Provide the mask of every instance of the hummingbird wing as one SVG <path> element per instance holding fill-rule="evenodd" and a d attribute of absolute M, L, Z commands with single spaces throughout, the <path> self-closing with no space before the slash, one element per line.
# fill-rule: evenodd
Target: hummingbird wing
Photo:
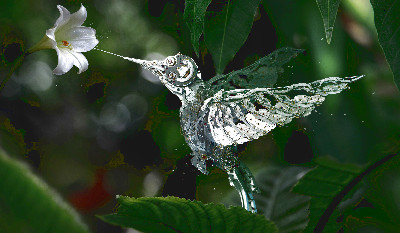
<path fill-rule="evenodd" d="M 209 134 L 217 144 L 224 146 L 239 144 L 250 141 L 268 133 L 278 125 L 283 125 L 289 123 L 292 119 L 309 115 L 316 106 L 322 103 L 327 95 L 340 93 L 344 89 L 348 88 L 348 84 L 364 76 L 358 76 L 356 77 L 342 78 L 332 77 L 312 82 L 308 84 L 304 83 L 296 84 L 290 86 L 274 88 L 264 88 L 225 90 L 221 90 L 211 97 L 205 100 L 201 108 L 208 124 Z"/>
<path fill-rule="evenodd" d="M 247 89 L 258 88 L 271 88 L 276 82 L 279 74 L 283 72 L 283 65 L 305 50 L 285 47 L 278 49 L 266 56 L 256 61 L 252 64 L 240 70 L 237 70 L 224 75 L 218 75 L 206 82 L 205 85 L 209 91 L 208 96 L 214 96 L 219 90 L 223 89 L 227 91 L 239 88 Z"/>

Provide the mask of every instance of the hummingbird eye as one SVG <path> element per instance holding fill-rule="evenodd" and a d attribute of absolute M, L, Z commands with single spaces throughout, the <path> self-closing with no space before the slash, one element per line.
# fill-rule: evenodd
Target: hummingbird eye
<path fill-rule="evenodd" d="M 169 66 L 174 66 L 176 63 L 176 58 L 173 56 L 169 56 L 171 57 L 167 57 L 166 60 L 166 64 Z"/>
<path fill-rule="evenodd" d="M 177 70 L 179 74 L 181 81 L 186 82 L 184 81 L 188 81 L 191 78 L 192 74 L 192 70 L 193 68 L 191 64 L 188 60 L 183 60 L 182 63 L 182 65 L 177 68 Z"/>
<path fill-rule="evenodd" d="M 172 81 L 175 81 L 177 77 L 177 74 L 175 72 L 171 72 L 168 74 L 168 78 Z"/>

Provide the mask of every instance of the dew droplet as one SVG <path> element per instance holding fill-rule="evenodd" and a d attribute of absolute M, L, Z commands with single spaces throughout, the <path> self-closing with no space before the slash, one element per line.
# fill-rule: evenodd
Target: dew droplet
<path fill-rule="evenodd" d="M 326 28 L 325 32 L 328 45 L 329 44 L 330 44 L 332 37 L 333 27 L 330 27 Z"/>

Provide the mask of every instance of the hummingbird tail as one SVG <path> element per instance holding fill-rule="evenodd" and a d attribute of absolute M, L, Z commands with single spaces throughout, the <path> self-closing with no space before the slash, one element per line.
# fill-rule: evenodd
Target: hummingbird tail
<path fill-rule="evenodd" d="M 238 166 L 234 167 L 232 170 L 227 172 L 228 174 L 231 186 L 233 186 L 238 191 L 241 198 L 242 206 L 245 209 L 253 213 L 257 213 L 256 205 L 253 194 L 260 192 L 255 184 L 255 180 L 253 176 L 250 171 L 244 163 L 240 162 Z"/>

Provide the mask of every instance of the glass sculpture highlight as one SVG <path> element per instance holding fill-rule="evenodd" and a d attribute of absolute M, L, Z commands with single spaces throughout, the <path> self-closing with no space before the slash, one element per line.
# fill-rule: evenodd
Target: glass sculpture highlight
<path fill-rule="evenodd" d="M 284 87 L 270 88 L 260 88 L 260 87 L 237 89 L 232 81 L 238 77 L 244 80 L 262 66 L 273 66 L 285 62 L 279 54 L 284 54 L 296 49 L 284 48 L 274 52 L 266 58 L 267 62 L 257 62 L 242 70 L 225 75 L 217 76 L 205 83 L 201 78 L 201 73 L 193 59 L 179 53 L 174 56 L 170 56 L 163 60 L 157 60 L 149 61 L 120 56 L 118 56 L 141 65 L 145 69 L 150 70 L 174 94 L 179 97 L 182 103 L 180 110 L 181 131 L 192 151 L 191 163 L 204 174 L 208 174 L 206 167 L 206 161 L 211 160 L 213 165 L 218 167 L 227 172 L 231 185 L 238 191 L 241 198 L 242 207 L 251 212 L 257 212 L 256 206 L 253 196 L 254 192 L 259 192 L 252 174 L 245 164 L 238 160 L 236 145 L 256 139 L 268 133 L 277 126 L 287 124 L 294 118 L 307 116 L 319 105 L 324 101 L 327 95 L 340 93 L 344 89 L 348 88 L 348 84 L 361 78 L 364 76 L 357 76 L 345 78 L 331 77 L 309 83 L 301 83 Z M 303 91 L 304 95 L 292 95 L 298 91 Z M 249 83 L 243 86 L 255 86 Z"/>

